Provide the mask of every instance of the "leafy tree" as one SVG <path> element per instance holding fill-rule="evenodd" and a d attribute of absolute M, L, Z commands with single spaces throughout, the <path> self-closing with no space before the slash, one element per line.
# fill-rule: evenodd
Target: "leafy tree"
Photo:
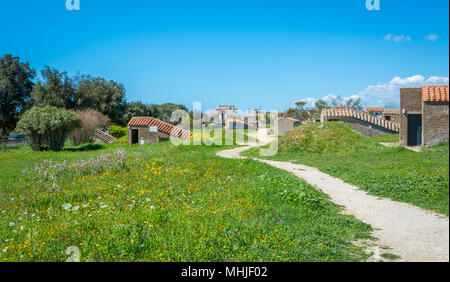
<path fill-rule="evenodd" d="M 164 104 L 156 106 L 158 111 L 157 118 L 167 122 L 170 122 L 171 113 L 177 110 L 183 110 L 187 112 L 188 112 L 188 108 L 185 106 L 180 104 L 166 103 Z"/>
<path fill-rule="evenodd" d="M 363 111 L 364 109 L 364 108 L 361 104 L 361 98 L 357 97 L 359 98 L 351 98 L 346 101 L 345 106 L 345 107 L 349 109 L 353 109 L 359 111 Z"/>
<path fill-rule="evenodd" d="M 150 116 L 156 118 L 160 117 L 159 116 L 159 111 L 157 106 L 155 105 L 150 105 L 139 101 L 137 102 L 133 102 L 129 103 L 126 105 L 126 109 L 124 117 L 124 123 L 127 123 L 132 117 L 141 116 Z"/>
<path fill-rule="evenodd" d="M 307 103 L 303 101 L 299 101 L 295 103 L 298 109 L 303 110 L 306 104 Z"/>
<path fill-rule="evenodd" d="M 331 108 L 331 106 L 324 100 L 322 99 L 320 99 L 316 101 L 315 104 L 315 108 L 320 109 L 327 108 Z"/>
<path fill-rule="evenodd" d="M 8 54 L 1 58 L 0 59 L 0 125 L 1 135 L 6 136 L 14 129 L 21 113 L 23 113 L 27 106 L 28 101 L 30 101 L 33 84 L 32 80 L 35 76 L 35 71 L 31 69 L 28 63 L 21 63 L 18 57 L 14 57 Z"/>
<path fill-rule="evenodd" d="M 289 117 L 295 118 L 302 121 L 308 119 L 308 111 L 302 108 L 290 108 L 286 111 L 286 115 Z"/>
<path fill-rule="evenodd" d="M 61 72 L 55 69 L 48 66 L 45 66 L 41 73 L 43 80 L 38 82 L 33 89 L 32 95 L 34 100 L 34 104 L 42 107 L 47 105 L 52 106 L 69 109 L 73 109 L 75 106 L 76 82 L 71 78 L 70 78 L 66 72 Z"/>
<path fill-rule="evenodd" d="M 75 99 L 75 109 L 85 109 L 90 108 L 95 109 L 106 115 L 111 119 L 113 123 L 122 124 L 124 123 L 123 117 L 126 109 L 125 92 L 124 86 L 114 81 L 108 81 L 103 78 L 87 76 L 80 77 L 78 84 L 78 90 Z"/>
<path fill-rule="evenodd" d="M 35 106 L 25 112 L 17 124 L 17 129 L 27 134 L 28 143 L 33 150 L 41 150 L 43 146 L 52 151 L 58 151 L 62 149 L 69 133 L 76 128 L 81 127 L 81 121 L 78 115 L 71 110 L 67 110 L 51 106 L 40 107 Z"/>

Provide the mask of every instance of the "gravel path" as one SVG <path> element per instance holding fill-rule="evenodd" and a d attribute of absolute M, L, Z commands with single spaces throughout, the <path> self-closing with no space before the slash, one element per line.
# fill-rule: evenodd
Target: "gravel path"
<path fill-rule="evenodd" d="M 378 260 L 379 253 L 391 253 L 401 257 L 397 261 L 449 261 L 449 220 L 446 216 L 428 211 L 412 205 L 370 195 L 354 186 L 346 183 L 339 179 L 321 172 L 315 168 L 297 164 L 268 160 L 254 159 L 268 164 L 274 167 L 288 171 L 329 195 L 333 202 L 344 207 L 343 213 L 350 214 L 374 228 L 373 234 L 378 240 L 376 245 L 391 248 L 389 250 L 374 249 Z M 258 145 L 253 143 L 252 145 L 218 152 L 217 155 L 226 158 L 245 158 L 239 155 L 241 152 Z M 270 142 L 266 134 L 262 144 Z"/>

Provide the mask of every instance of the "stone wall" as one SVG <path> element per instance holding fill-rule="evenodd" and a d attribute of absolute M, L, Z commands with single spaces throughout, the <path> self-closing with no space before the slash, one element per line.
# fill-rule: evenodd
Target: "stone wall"
<path fill-rule="evenodd" d="M 386 114 L 382 116 L 386 119 L 388 119 L 387 117 L 391 118 L 389 120 L 396 123 L 400 124 L 400 115 L 398 114 Z"/>
<path fill-rule="evenodd" d="M 355 130 L 366 136 L 375 136 L 388 134 L 392 134 L 395 133 L 389 130 L 372 124 L 362 120 L 357 119 L 350 117 L 334 117 L 329 119 L 331 121 L 336 121 L 338 120 L 347 123 L 352 126 Z"/>
<path fill-rule="evenodd" d="M 427 146 L 431 146 L 442 142 L 449 141 L 449 103 L 438 103 L 424 102 L 423 105 L 422 128 L 423 126 L 423 144 Z"/>
<path fill-rule="evenodd" d="M 287 119 L 283 118 L 278 120 L 278 136 L 282 136 L 285 135 L 294 129 L 294 121 Z"/>

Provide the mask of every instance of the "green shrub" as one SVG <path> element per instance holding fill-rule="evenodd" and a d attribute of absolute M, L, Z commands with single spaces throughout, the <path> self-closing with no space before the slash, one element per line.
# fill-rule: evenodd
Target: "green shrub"
<path fill-rule="evenodd" d="M 117 139 L 127 135 L 127 129 L 128 128 L 119 126 L 115 125 L 112 125 L 114 126 L 110 126 L 108 130 L 109 130 L 109 134 Z"/>
<path fill-rule="evenodd" d="M 117 139 L 115 142 L 117 144 L 128 144 L 128 136 L 126 135 L 122 137 Z"/>
<path fill-rule="evenodd" d="M 17 125 L 17 129 L 26 133 L 29 146 L 35 151 L 40 150 L 45 147 L 49 150 L 58 151 L 63 148 L 69 133 L 76 128 L 81 127 L 81 121 L 79 117 L 75 112 L 51 106 L 39 107 L 35 106 L 23 114 Z"/>

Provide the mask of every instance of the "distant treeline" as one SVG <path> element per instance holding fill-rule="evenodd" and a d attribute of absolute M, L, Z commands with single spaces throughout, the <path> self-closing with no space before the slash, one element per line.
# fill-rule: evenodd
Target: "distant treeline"
<path fill-rule="evenodd" d="M 115 81 L 89 75 L 70 76 L 65 72 L 45 65 L 41 71 L 41 79 L 37 79 L 35 70 L 31 68 L 28 62 L 21 62 L 20 58 L 7 54 L 0 58 L 0 135 L 6 136 L 15 128 L 21 114 L 26 110 L 34 106 L 53 106 L 66 109 L 78 110 L 93 109 L 98 111 L 109 117 L 113 123 L 125 126 L 132 116 L 151 116 L 169 122 L 171 113 L 178 109 L 189 111 L 185 106 L 169 103 L 160 105 L 148 104 L 139 101 L 135 102 L 127 102 L 125 95 L 126 91 L 123 85 Z"/>

